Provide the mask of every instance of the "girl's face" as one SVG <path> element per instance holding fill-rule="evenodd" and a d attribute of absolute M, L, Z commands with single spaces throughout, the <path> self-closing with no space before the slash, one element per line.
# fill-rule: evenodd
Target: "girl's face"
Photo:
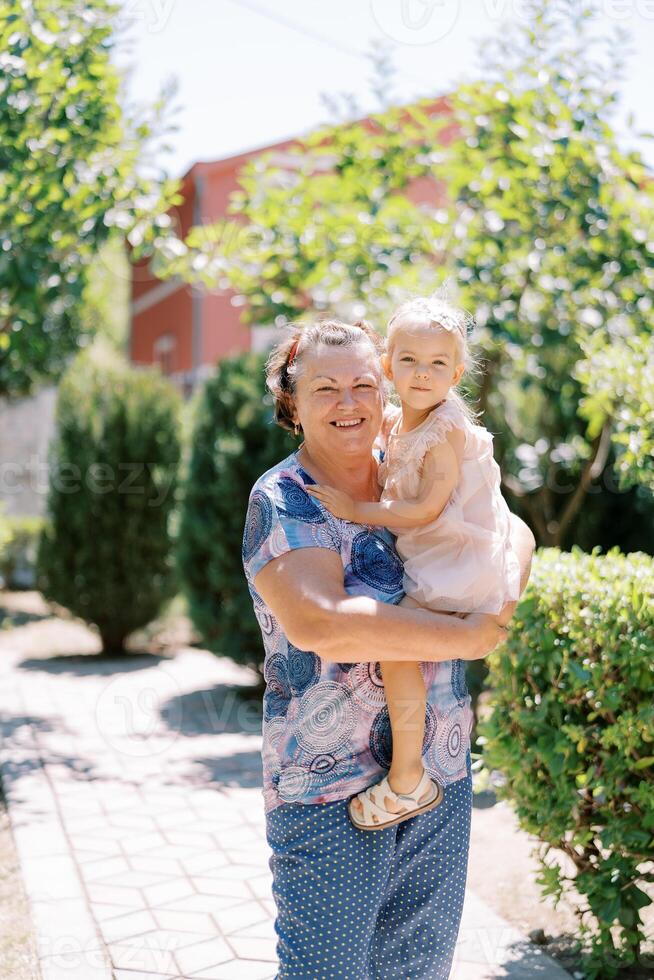
<path fill-rule="evenodd" d="M 383 409 L 382 378 L 380 360 L 370 345 L 362 343 L 346 347 L 321 346 L 303 356 L 301 368 L 296 378 L 295 413 L 302 429 L 309 453 L 338 461 L 346 457 L 369 456 L 381 424 Z"/>
<path fill-rule="evenodd" d="M 464 371 L 464 364 L 460 362 L 459 348 L 455 334 L 440 327 L 408 325 L 396 328 L 392 335 L 390 349 L 383 359 L 383 366 L 387 377 L 392 380 L 402 402 L 419 411 L 423 411 L 433 407 L 446 397 L 450 388 L 458 383 Z"/>

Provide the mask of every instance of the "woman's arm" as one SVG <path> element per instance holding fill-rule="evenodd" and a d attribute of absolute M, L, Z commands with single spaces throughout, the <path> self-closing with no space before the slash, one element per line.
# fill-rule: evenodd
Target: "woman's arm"
<path fill-rule="evenodd" d="M 518 558 L 521 570 L 520 595 L 524 592 L 529 579 L 533 554 L 536 544 L 534 536 L 527 524 L 514 514 L 511 514 L 511 543 Z M 508 625 L 518 604 L 515 600 L 507 603 L 495 618 L 496 622 L 503 627 Z"/>
<path fill-rule="evenodd" d="M 505 631 L 489 616 L 473 614 L 463 619 L 422 609 L 408 608 L 346 593 L 343 582 L 343 566 L 338 554 L 326 548 L 303 548 L 293 550 L 267 563 L 254 578 L 254 587 L 269 607 L 290 641 L 300 649 L 312 651 L 327 660 L 350 663 L 382 661 L 440 661 L 454 658 L 472 660 L 484 657 L 506 636 Z"/>
<path fill-rule="evenodd" d="M 447 504 L 458 482 L 459 476 L 458 456 L 449 442 L 445 441 L 431 448 L 424 457 L 420 493 L 415 499 L 403 500 L 387 500 L 376 503 L 355 501 L 345 493 L 331 487 L 307 486 L 306 490 L 321 501 L 324 506 L 337 517 L 357 523 L 384 526 L 397 529 L 408 529 L 424 525 L 437 519 Z"/>

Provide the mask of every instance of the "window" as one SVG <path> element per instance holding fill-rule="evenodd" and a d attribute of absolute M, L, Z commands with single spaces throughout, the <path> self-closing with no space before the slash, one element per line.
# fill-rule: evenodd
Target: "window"
<path fill-rule="evenodd" d="M 176 344 L 176 337 L 172 334 L 168 333 L 162 335 L 155 340 L 154 345 L 154 357 L 155 361 L 159 366 L 163 374 L 170 375 L 173 369 L 173 357 Z"/>

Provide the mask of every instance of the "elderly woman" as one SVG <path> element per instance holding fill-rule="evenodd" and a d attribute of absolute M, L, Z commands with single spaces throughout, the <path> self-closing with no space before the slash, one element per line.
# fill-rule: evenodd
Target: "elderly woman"
<path fill-rule="evenodd" d="M 381 338 L 367 325 L 327 320 L 290 334 L 269 356 L 266 381 L 274 396 L 278 424 L 303 436 L 301 447 L 260 477 L 251 492 L 243 543 L 244 568 L 265 645 L 263 742 L 264 802 L 275 903 L 279 980 L 292 977 L 307 980 L 379 980 L 449 977 L 464 899 L 472 797 L 469 740 L 472 718 L 463 661 L 485 657 L 503 637 L 502 618 L 473 614 L 463 618 L 402 605 L 402 567 L 388 529 L 356 524 L 333 517 L 305 488 L 316 483 L 338 487 L 358 501 L 378 501 L 380 492 L 374 446 L 382 424 L 385 394 L 379 355 Z M 389 771 L 391 729 L 379 664 L 383 660 L 419 661 L 428 688 L 422 761 L 426 772 L 444 788 L 437 806 L 394 825 L 366 833 L 356 828 L 347 813 L 348 800 Z M 531 532 L 516 519 L 516 544 L 526 585 L 533 546 Z"/>

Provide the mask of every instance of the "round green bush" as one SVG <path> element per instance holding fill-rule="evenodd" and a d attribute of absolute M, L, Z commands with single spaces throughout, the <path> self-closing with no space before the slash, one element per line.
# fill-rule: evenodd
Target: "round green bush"
<path fill-rule="evenodd" d="M 187 598 L 190 617 L 207 648 L 260 671 L 263 658 L 261 636 L 242 569 L 242 539 L 249 492 L 259 476 L 289 454 L 298 444 L 291 435 L 273 422 L 272 398 L 265 392 L 264 369 L 265 357 L 250 353 L 221 361 L 214 376 L 205 383 L 196 409 L 188 470 L 183 497 L 177 555 L 180 579 Z"/>
<path fill-rule="evenodd" d="M 38 516 L 15 516 L 5 517 L 0 513 L 0 582 L 4 588 L 21 589 L 33 587 L 35 580 L 35 565 L 39 539 L 43 529 L 44 520 Z"/>
<path fill-rule="evenodd" d="M 577 911 L 587 956 L 586 977 L 614 977 L 622 967 L 643 962 L 647 940 L 640 911 L 652 902 L 647 890 L 654 877 L 647 865 L 654 855 L 654 560 L 641 552 L 623 556 L 616 548 L 605 555 L 545 549 L 536 556 L 529 586 L 518 608 L 508 641 L 489 657 L 493 713 L 480 727 L 486 765 L 505 774 L 499 794 L 512 801 L 522 828 L 541 839 L 539 884 L 556 900 L 575 889 L 586 902 Z M 565 875 L 557 863 L 545 860 L 552 848 L 564 852 L 576 871 Z"/>
<path fill-rule="evenodd" d="M 98 627 L 105 653 L 122 653 L 127 635 L 151 621 L 177 589 L 173 557 L 172 520 L 174 513 L 180 453 L 179 423 L 180 397 L 172 385 L 155 369 L 133 369 L 105 348 L 85 351 L 75 359 L 60 384 L 56 413 L 56 434 L 50 449 L 47 518 L 37 554 L 37 584 L 46 597 L 66 607 L 76 615 Z"/>

